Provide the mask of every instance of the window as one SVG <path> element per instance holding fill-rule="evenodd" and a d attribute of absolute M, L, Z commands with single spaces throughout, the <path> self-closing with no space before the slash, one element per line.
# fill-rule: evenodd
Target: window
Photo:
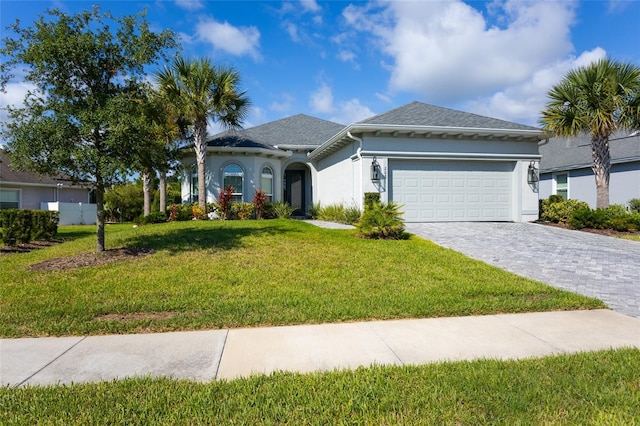
<path fill-rule="evenodd" d="M 243 202 L 243 181 L 244 173 L 241 167 L 235 164 L 230 164 L 224 168 L 223 175 L 223 187 L 225 188 L 230 185 L 234 188 L 232 197 L 231 202 Z"/>
<path fill-rule="evenodd" d="M 0 209 L 16 209 L 20 208 L 20 190 L 16 189 L 0 189 Z"/>
<path fill-rule="evenodd" d="M 565 174 L 557 174 L 556 177 L 556 194 L 562 196 L 564 200 L 568 199 L 568 176 L 565 172 Z"/>
<path fill-rule="evenodd" d="M 268 167 L 263 167 L 261 175 L 261 190 L 265 192 L 266 201 L 271 202 L 273 198 L 273 173 L 272 169 Z"/>
<path fill-rule="evenodd" d="M 198 202 L 199 193 L 198 186 L 198 175 L 197 171 L 191 173 L 191 202 Z"/>

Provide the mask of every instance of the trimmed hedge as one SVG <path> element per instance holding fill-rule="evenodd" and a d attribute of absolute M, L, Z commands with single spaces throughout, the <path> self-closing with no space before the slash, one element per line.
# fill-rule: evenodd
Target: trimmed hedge
<path fill-rule="evenodd" d="M 24 244 L 36 240 L 50 240 L 54 238 L 57 233 L 57 229 L 59 220 L 59 212 L 55 211 L 25 210 L 27 209 L 9 209 L 5 210 L 0 210 L 0 230 L 3 243 L 8 246 L 14 246 L 20 243 Z"/>

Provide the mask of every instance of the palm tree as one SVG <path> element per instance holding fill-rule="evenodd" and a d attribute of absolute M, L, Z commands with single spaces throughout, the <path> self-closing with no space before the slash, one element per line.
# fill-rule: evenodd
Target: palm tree
<path fill-rule="evenodd" d="M 597 207 L 607 207 L 609 203 L 609 180 L 611 165 L 609 138 L 615 132 L 621 130 L 631 131 L 640 127 L 640 67 L 632 64 L 618 62 L 605 58 L 586 66 L 572 70 L 561 81 L 548 92 L 549 99 L 540 121 L 544 129 L 558 136 L 566 136 L 570 137 L 586 134 L 590 134 L 592 153 L 592 168 L 595 178 L 597 193 Z"/>
<path fill-rule="evenodd" d="M 184 117 L 190 124 L 196 157 L 198 178 L 198 203 L 201 208 L 206 209 L 205 163 L 207 147 L 207 123 L 209 119 L 229 129 L 240 128 L 247 114 L 250 103 L 244 92 L 240 92 L 238 88 L 240 77 L 239 73 L 232 68 L 213 66 L 209 60 L 205 58 L 188 61 L 182 58 L 176 58 L 170 67 L 166 67 L 155 76 L 160 92 L 174 103 Z"/>

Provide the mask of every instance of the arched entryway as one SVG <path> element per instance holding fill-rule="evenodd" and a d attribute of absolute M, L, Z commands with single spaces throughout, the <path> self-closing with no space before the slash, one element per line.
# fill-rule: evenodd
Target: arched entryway
<path fill-rule="evenodd" d="M 283 187 L 284 195 L 283 199 L 294 209 L 293 216 L 306 216 L 309 207 L 312 199 L 312 195 L 311 174 L 308 166 L 302 163 L 292 163 L 285 168 Z"/>

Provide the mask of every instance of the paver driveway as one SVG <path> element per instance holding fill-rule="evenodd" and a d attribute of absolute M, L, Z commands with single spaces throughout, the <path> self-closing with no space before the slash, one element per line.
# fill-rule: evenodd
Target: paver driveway
<path fill-rule="evenodd" d="M 511 272 L 540 281 L 561 289 L 600 299 L 615 311 L 640 318 L 640 243 L 611 237 L 529 223 L 486 223 L 455 222 L 451 223 L 406 223 L 407 231 L 464 254 L 468 256 L 502 268 Z"/>

